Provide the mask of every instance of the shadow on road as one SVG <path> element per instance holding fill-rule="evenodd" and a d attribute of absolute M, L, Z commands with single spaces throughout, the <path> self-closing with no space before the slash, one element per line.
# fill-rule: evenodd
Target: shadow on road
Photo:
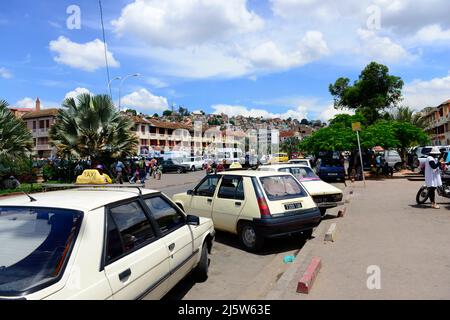
<path fill-rule="evenodd" d="M 300 234 L 296 234 L 298 235 L 293 235 L 279 238 L 269 239 L 265 239 L 264 245 L 263 249 L 259 252 L 248 254 L 263 255 L 269 255 L 281 253 L 290 251 L 295 250 L 299 250 L 303 247 L 306 242 L 305 238 Z M 225 232 L 217 231 L 215 241 L 224 245 L 232 247 L 240 250 L 245 251 L 239 240 L 238 236 L 230 233 Z"/>

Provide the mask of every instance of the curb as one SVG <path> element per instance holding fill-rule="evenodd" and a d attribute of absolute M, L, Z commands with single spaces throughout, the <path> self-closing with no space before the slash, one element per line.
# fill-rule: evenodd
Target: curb
<path fill-rule="evenodd" d="M 332 223 L 329 228 L 325 235 L 324 241 L 329 241 L 333 242 L 335 241 L 335 237 L 337 225 L 336 223 Z"/>
<path fill-rule="evenodd" d="M 321 268 L 321 259 L 317 257 L 313 257 L 308 267 L 302 277 L 299 281 L 297 287 L 297 292 L 300 293 L 308 294 L 309 293 L 318 274 Z"/>

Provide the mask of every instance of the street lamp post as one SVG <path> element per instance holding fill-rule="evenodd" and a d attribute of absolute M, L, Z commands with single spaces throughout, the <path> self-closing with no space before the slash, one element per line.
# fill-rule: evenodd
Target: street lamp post
<path fill-rule="evenodd" d="M 113 100 L 111 88 L 111 83 L 116 80 L 121 80 L 121 77 L 117 76 L 119 77 L 116 77 L 110 80 L 108 84 L 108 88 L 110 93 L 110 97 L 112 101 Z"/>
<path fill-rule="evenodd" d="M 122 86 L 125 80 L 131 77 L 137 77 L 141 75 L 138 73 L 134 73 L 136 74 L 131 74 L 126 76 L 122 78 L 119 89 L 119 112 L 121 109 L 121 96 Z"/>

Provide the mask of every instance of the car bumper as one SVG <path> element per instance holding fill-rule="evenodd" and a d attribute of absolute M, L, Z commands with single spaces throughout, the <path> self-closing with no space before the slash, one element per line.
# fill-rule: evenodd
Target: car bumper
<path fill-rule="evenodd" d="M 322 179 L 327 178 L 332 179 L 336 179 L 345 178 L 345 174 L 343 173 L 323 173 L 319 172 L 318 176 Z"/>
<path fill-rule="evenodd" d="M 344 204 L 344 202 L 342 201 L 338 202 L 328 202 L 316 203 L 319 208 L 331 208 L 339 206 Z"/>
<path fill-rule="evenodd" d="M 318 208 L 314 208 L 295 214 L 285 215 L 277 217 L 254 219 L 254 225 L 257 233 L 264 237 L 269 238 L 279 237 L 304 231 L 309 230 L 319 225 L 321 218 L 320 210 Z"/>

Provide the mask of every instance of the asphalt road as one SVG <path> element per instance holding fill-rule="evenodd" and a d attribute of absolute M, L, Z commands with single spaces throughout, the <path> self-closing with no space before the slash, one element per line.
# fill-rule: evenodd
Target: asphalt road
<path fill-rule="evenodd" d="M 218 231 L 210 259 L 210 271 L 208 280 L 203 283 L 196 283 L 191 277 L 187 277 L 169 292 L 164 299 L 169 300 L 191 299 L 196 300 L 210 299 L 225 300 L 248 299 L 263 299 L 289 265 L 283 262 L 283 258 L 287 255 L 296 255 L 302 248 L 305 242 L 300 236 L 269 240 L 266 244 L 264 250 L 260 254 L 249 253 L 243 250 L 236 235 Z M 183 192 L 194 187 L 195 183 L 160 188 L 164 193 L 171 197 L 177 193 Z M 187 175 L 198 175 L 201 179 L 202 173 L 188 173 L 183 180 L 192 179 Z M 335 183 L 338 187 L 343 188 L 343 183 Z"/>

